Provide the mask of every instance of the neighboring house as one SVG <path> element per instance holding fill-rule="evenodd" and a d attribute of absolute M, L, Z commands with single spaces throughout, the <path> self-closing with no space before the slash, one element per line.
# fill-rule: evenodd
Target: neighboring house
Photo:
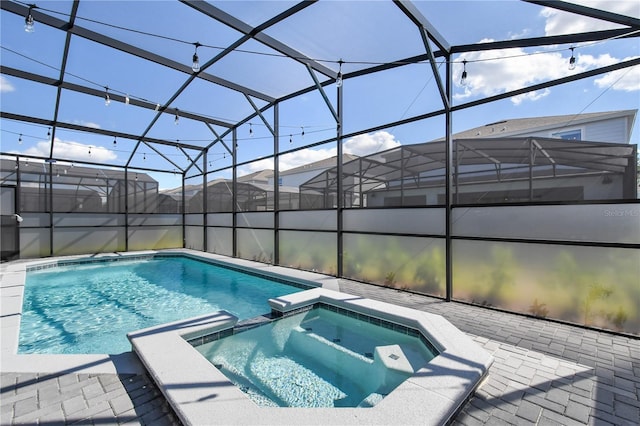
<path fill-rule="evenodd" d="M 315 176 L 322 171 L 336 167 L 336 156 L 331 157 L 280 172 L 279 177 L 279 186 L 295 187 L 297 188 L 302 184 Z M 349 162 L 357 158 L 357 156 L 349 154 L 343 154 L 343 163 Z M 273 173 L 269 179 L 268 183 L 273 185 Z"/>
<path fill-rule="evenodd" d="M 336 166 L 336 156 L 280 172 L 279 178 L 279 209 L 288 209 L 312 208 L 325 204 L 321 197 L 313 194 L 304 196 L 304 201 L 300 199 L 299 185 L 323 171 Z M 274 209 L 274 170 L 266 169 L 237 177 L 237 211 L 266 211 Z M 207 210 L 211 212 L 231 212 L 233 200 L 232 180 L 219 178 L 208 182 L 207 187 Z M 201 185 L 192 185 L 185 187 L 186 213 L 198 213 L 202 211 L 203 195 Z M 181 187 L 161 192 L 166 196 L 173 198 L 177 203 L 181 196 Z M 353 155 L 345 154 L 343 156 L 345 163 L 359 157 Z"/>
<path fill-rule="evenodd" d="M 18 164 L 15 160 L 1 159 L 0 168 L 3 172 L 0 183 L 4 185 L 19 185 L 18 202 L 18 211 L 24 212 L 98 213 L 103 212 L 117 213 L 125 211 L 125 206 L 133 213 L 155 213 L 158 209 L 158 182 L 145 173 L 129 173 L 127 182 L 124 171 L 80 166 L 65 163 L 45 162 L 38 160 L 21 160 Z"/>
<path fill-rule="evenodd" d="M 267 169 L 237 177 L 237 181 L 250 184 L 261 184 L 266 185 L 270 183 L 272 184 L 274 171 L 270 169 Z"/>
<path fill-rule="evenodd" d="M 630 142 L 631 134 L 638 110 L 623 110 L 619 111 L 590 113 L 575 115 L 567 115 L 512 119 L 498 121 L 482 126 L 460 132 L 453 135 L 453 139 L 496 138 L 523 136 L 532 136 L 570 140 L 578 140 L 598 142 L 606 142 L 626 144 Z"/>
<path fill-rule="evenodd" d="M 635 199 L 638 193 L 637 147 L 629 142 L 638 110 L 620 111 L 502 120 L 454 134 L 453 139 L 455 162 L 454 203 L 494 203 L 528 201 L 568 201 L 614 199 Z M 344 207 L 414 206 L 443 204 L 445 195 L 444 178 L 445 151 L 444 138 L 420 144 L 402 146 L 363 157 L 343 154 L 343 175 Z M 278 177 L 281 209 L 314 209 L 335 207 L 337 196 L 337 175 L 336 156 L 280 172 Z M 274 171 L 269 169 L 237 177 L 237 207 L 239 211 L 261 211 L 274 209 Z M 230 179 L 216 179 L 207 184 L 207 210 L 232 212 L 232 185 Z M 186 212 L 202 212 L 202 191 L 198 184 L 185 187 Z M 181 188 L 162 192 L 174 198 L 181 197 Z"/>
<path fill-rule="evenodd" d="M 455 203 L 496 203 L 530 201 L 566 201 L 620 199 L 636 199 L 638 191 L 637 166 L 637 146 L 629 143 L 637 110 L 632 110 L 567 116 L 559 116 L 504 120 L 458 133 L 453 135 L 454 176 L 453 181 Z M 443 205 L 445 200 L 445 149 L 444 138 L 431 142 L 403 146 L 356 159 L 343 165 L 343 186 L 345 207 L 365 207 Z M 307 208 L 335 208 L 337 168 L 324 171 L 300 186 L 301 197 L 307 194 L 324 197 L 325 203 Z"/>

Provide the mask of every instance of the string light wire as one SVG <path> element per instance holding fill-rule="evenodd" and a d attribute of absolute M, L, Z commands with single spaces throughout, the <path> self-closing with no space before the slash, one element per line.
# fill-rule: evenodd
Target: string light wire
<path fill-rule="evenodd" d="M 428 63 L 428 61 L 409 62 L 401 61 L 384 62 L 374 61 L 359 61 L 355 60 L 349 61 L 329 59 L 289 56 L 285 54 L 277 52 L 268 52 L 245 49 L 234 49 L 234 52 L 265 56 L 296 59 L 297 60 L 309 60 L 320 63 L 326 63 L 339 65 L 343 64 L 362 65 L 409 65 L 417 63 Z M 190 41 L 160 34 L 126 27 L 76 15 L 75 20 L 82 20 L 115 29 L 165 40 L 192 46 L 214 49 L 222 52 L 228 48 L 226 47 Z M 494 60 L 508 59 L 517 57 L 561 52 L 571 50 L 571 48 L 559 48 L 559 49 L 507 56 L 496 58 L 488 58 L 472 60 L 467 59 L 467 62 L 478 62 Z M 583 43 L 580 47 L 587 47 L 624 37 L 627 37 L 640 32 L 640 30 L 634 30 L 627 33 L 610 37 L 606 39 L 592 42 Z M 69 14 L 38 6 L 39 10 L 61 15 L 67 17 L 72 16 Z M 27 6 L 33 6 L 26 3 L 19 1 L 14 2 Z M 450 63 L 460 63 L 460 60 L 455 60 Z M 445 63 L 448 61 L 436 61 Z"/>
<path fill-rule="evenodd" d="M 495 61 L 538 55 L 544 55 L 561 52 L 570 51 L 573 57 L 574 49 L 590 47 L 620 38 L 631 36 L 639 32 L 640 30 L 634 30 L 627 33 L 592 42 L 583 43 L 578 46 L 515 54 L 499 57 L 478 58 L 473 59 L 461 54 L 461 59 L 448 61 L 444 60 L 435 60 L 439 68 L 444 63 L 461 64 Z M 302 57 L 294 57 L 276 52 L 268 52 L 243 49 L 234 49 L 234 52 L 265 56 L 287 58 L 301 60 L 310 60 L 320 63 L 337 64 L 341 73 L 342 64 L 359 65 L 398 65 L 428 64 L 428 61 L 397 61 L 387 62 L 365 61 L 346 61 L 342 59 L 336 60 Z M 178 38 L 130 28 L 76 15 L 75 19 L 85 21 L 119 30 L 156 38 L 187 45 L 195 46 L 195 51 L 193 57 L 195 64 L 197 56 L 198 47 L 214 49 L 222 51 L 228 47 L 225 47 L 189 41 Z M 123 94 L 127 105 L 131 98 L 157 105 L 154 110 L 159 111 L 159 103 L 152 102 L 144 98 L 131 95 L 127 92 L 116 90 L 65 70 L 65 74 L 95 86 L 106 89 L 106 98 L 109 92 Z M 57 71 L 61 69 L 29 57 L 5 46 L 0 45 L 2 49 L 39 64 Z M 20 1 L 15 1 L 15 3 L 21 4 L 32 9 L 37 7 L 39 11 L 70 17 L 70 14 L 43 7 L 25 3 Z M 250 122 L 250 136 L 254 138 Z M 301 137 L 305 135 L 304 127 L 302 127 Z M 225 120 L 219 117 L 207 117 L 209 118 Z M 40 138 L 23 134 L 24 137 Z M 313 130 L 306 133 L 314 133 Z"/>
<path fill-rule="evenodd" d="M 338 60 L 316 59 L 305 57 L 293 57 L 280 53 L 266 52 L 244 49 L 234 49 L 235 52 L 266 56 L 270 56 L 303 60 L 311 60 L 316 62 L 338 64 L 340 75 L 342 64 L 363 65 L 398 65 L 425 64 L 429 61 L 406 62 L 402 61 L 385 62 L 365 61 L 345 61 L 341 58 Z M 134 29 L 76 15 L 76 20 L 82 20 L 120 30 L 183 44 L 195 46 L 197 52 L 198 47 L 210 48 L 222 51 L 225 47 L 199 43 L 159 34 Z M 470 59 L 465 57 L 461 60 L 448 61 L 444 60 L 436 61 L 437 64 L 450 63 L 469 63 L 502 60 L 535 55 L 562 52 L 569 50 L 573 53 L 577 46 L 567 48 L 510 55 L 501 57 Z M 579 47 L 587 47 L 602 43 L 619 38 L 629 36 L 640 32 L 640 30 L 634 30 L 627 33 L 602 40 L 583 44 Z M 69 17 L 69 14 L 19 1 L 14 1 L 31 9 L 36 7 L 41 11 Z M 29 57 L 4 46 L 0 46 L 5 50 L 60 72 L 60 69 Z M 65 71 L 65 74 L 102 88 L 107 86 Z M 125 96 L 125 104 L 130 98 L 129 93 L 111 89 L 114 93 L 119 93 Z M 142 101 L 151 103 L 151 101 L 141 97 L 134 97 Z M 161 108 L 156 103 L 156 112 Z M 213 118 L 226 119 L 217 117 L 208 117 Z M 198 55 L 194 54 L 194 59 Z"/>

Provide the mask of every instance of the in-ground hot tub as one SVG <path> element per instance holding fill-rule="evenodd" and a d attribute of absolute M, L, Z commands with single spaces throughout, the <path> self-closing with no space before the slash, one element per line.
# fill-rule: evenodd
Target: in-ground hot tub
<path fill-rule="evenodd" d="M 197 350 L 258 405 L 289 407 L 372 407 L 435 357 L 438 353 L 417 330 L 319 302 L 307 310 L 221 339 L 196 346 Z"/>
<path fill-rule="evenodd" d="M 427 339 L 439 354 L 416 370 L 387 395 L 376 399 L 376 404 L 364 404 L 359 407 L 288 408 L 257 405 L 194 347 L 233 335 L 238 319 L 224 311 L 130 333 L 129 337 L 136 352 L 184 424 L 205 424 L 210 423 L 235 424 L 444 424 L 451 420 L 485 377 L 494 358 L 441 316 L 325 289 L 317 288 L 269 300 L 274 316 L 286 316 L 318 305 L 331 306 L 342 315 L 370 318 L 395 328 L 413 330 L 419 334 L 418 339 Z M 398 353 L 392 349 L 381 354 L 383 359 L 392 360 Z"/>

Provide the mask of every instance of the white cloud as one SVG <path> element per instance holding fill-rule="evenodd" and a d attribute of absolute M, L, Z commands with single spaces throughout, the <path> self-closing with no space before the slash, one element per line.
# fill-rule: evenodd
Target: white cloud
<path fill-rule="evenodd" d="M 622 91 L 631 92 L 640 90 L 640 66 L 636 66 L 627 68 L 604 74 L 594 80 L 595 86 L 600 89 L 605 89 L 609 88 Z M 602 67 L 615 64 L 626 61 L 632 60 L 637 58 L 637 56 L 620 59 L 613 57 L 607 54 L 597 56 L 589 55 L 577 55 L 576 67 L 576 71 L 585 71 L 590 69 Z"/>
<path fill-rule="evenodd" d="M 545 8 L 539 13 L 546 19 L 545 32 L 547 36 L 568 34 L 611 29 L 623 27 L 620 25 L 597 19 L 585 17 L 572 13 L 560 11 L 552 8 Z M 599 9 L 627 16 L 638 17 L 640 9 L 636 0 L 617 1 L 605 0 L 575 1 L 575 3 L 579 3 L 590 8 Z"/>
<path fill-rule="evenodd" d="M 282 171 L 292 169 L 298 167 L 328 158 L 336 156 L 337 152 L 336 148 L 334 147 L 327 149 L 305 149 L 280 157 L 280 168 Z"/>
<path fill-rule="evenodd" d="M 455 99 L 460 100 L 480 96 L 488 97 L 597 68 L 621 62 L 622 60 L 605 53 L 597 56 L 582 54 L 576 49 L 577 66 L 573 71 L 568 71 L 569 51 L 541 53 L 533 53 L 520 48 L 502 50 L 468 53 L 460 56 L 459 60 L 467 60 L 467 84 L 462 91 L 454 95 Z M 543 8 L 540 13 L 545 20 L 545 32 L 547 36 L 618 28 L 622 26 L 604 21 L 550 8 Z M 612 88 L 613 90 L 634 91 L 640 90 L 640 66 L 606 74 L 594 80 L 594 85 L 599 88 Z M 625 1 L 583 0 L 574 2 L 596 9 L 600 9 L 626 16 L 638 17 L 640 13 L 639 3 L 635 0 Z M 534 102 L 550 95 L 552 88 L 520 95 L 510 98 L 514 105 L 519 105 L 525 102 Z M 454 67 L 454 81 L 458 84 L 462 71 L 461 63 Z M 494 41 L 485 39 L 479 42 L 489 42 Z"/>
<path fill-rule="evenodd" d="M 58 138 L 55 138 L 53 157 L 82 161 L 82 160 L 96 162 L 106 162 L 115 160 L 117 156 L 114 152 L 103 147 L 92 146 L 72 141 L 63 141 Z M 50 145 L 49 141 L 40 141 L 33 147 L 31 147 L 24 152 L 24 154 L 38 156 L 44 156 L 48 157 L 50 152 Z"/>
<path fill-rule="evenodd" d="M 253 173 L 258 171 L 267 170 L 272 170 L 274 164 L 272 159 L 264 159 L 249 164 L 241 167 L 238 170 L 238 176 L 242 176 Z"/>
<path fill-rule="evenodd" d="M 15 87 L 11 84 L 9 80 L 3 76 L 0 76 L 0 93 L 3 93 L 15 91 Z"/>
<path fill-rule="evenodd" d="M 370 134 L 365 134 L 356 136 L 345 141 L 343 147 L 343 153 L 362 156 L 389 149 L 401 145 L 391 133 L 384 131 L 380 131 Z M 284 171 L 298 167 L 328 158 L 336 156 L 337 152 L 336 147 L 325 149 L 305 149 L 281 156 L 279 160 L 280 171 Z M 274 169 L 274 164 L 272 159 L 265 159 L 249 164 L 238 171 L 240 176 L 267 169 Z"/>
<path fill-rule="evenodd" d="M 545 90 L 540 91 L 536 91 L 530 92 L 512 97 L 511 100 L 515 105 L 519 105 L 525 101 L 536 101 L 545 97 L 549 95 L 552 92 L 547 88 L 543 89 Z"/>
<path fill-rule="evenodd" d="M 393 148 L 401 145 L 401 143 L 397 141 L 393 135 L 385 131 L 379 131 L 372 134 L 364 134 L 356 136 L 346 141 L 343 148 L 345 153 L 359 156 L 363 156 Z"/>
<path fill-rule="evenodd" d="M 462 100 L 480 95 L 487 97 L 575 74 L 633 59 L 629 58 L 620 59 L 613 57 L 609 54 L 593 55 L 574 53 L 577 60 L 575 70 L 569 71 L 568 66 L 570 51 L 563 56 L 563 52 L 554 52 L 534 54 L 528 53 L 518 47 L 511 49 L 468 53 L 460 56 L 460 60 L 466 59 L 467 85 L 463 87 L 463 92 L 454 95 L 455 99 Z M 613 84 L 612 89 L 628 91 L 640 90 L 640 67 L 636 66 L 630 69 L 625 69 L 604 75 L 593 82 L 599 88 L 607 88 Z M 527 101 L 533 102 L 550 95 L 551 90 L 547 89 L 515 96 L 510 99 L 515 106 Z M 454 70 L 454 81 L 459 82 L 463 67 L 459 63 Z"/>
<path fill-rule="evenodd" d="M 464 92 L 455 95 L 456 99 L 463 99 L 478 95 L 491 96 L 525 87 L 542 82 L 563 77 L 568 75 L 568 57 L 564 57 L 558 52 L 530 55 L 521 48 L 497 50 L 469 53 L 461 56 L 461 60 L 466 58 L 467 84 L 464 88 Z M 512 98 L 512 102 L 517 105 L 526 100 L 534 101 L 548 95 L 548 90 L 539 93 L 522 95 Z M 459 81 L 462 70 L 461 65 L 457 67 L 455 81 Z"/>
<path fill-rule="evenodd" d="M 81 120 L 74 120 L 73 123 L 79 125 L 95 129 L 101 129 L 101 126 L 98 124 L 93 122 Z"/>
<path fill-rule="evenodd" d="M 605 74 L 601 77 L 594 80 L 594 84 L 599 88 L 605 89 L 610 87 L 615 90 L 625 91 L 627 92 L 640 91 L 640 66 L 636 66 L 612 72 Z M 625 58 L 624 61 L 629 60 L 635 58 Z"/>

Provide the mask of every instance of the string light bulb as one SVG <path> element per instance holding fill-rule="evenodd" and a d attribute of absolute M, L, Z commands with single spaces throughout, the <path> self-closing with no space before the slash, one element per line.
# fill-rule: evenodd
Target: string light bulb
<path fill-rule="evenodd" d="M 30 5 L 29 8 L 27 16 L 25 18 L 25 27 L 24 25 L 25 32 L 29 33 L 33 33 L 35 31 L 34 26 L 35 21 L 32 15 L 32 11 L 35 6 L 36 5 Z"/>
<path fill-rule="evenodd" d="M 339 65 L 339 70 L 335 81 L 336 87 L 342 87 L 343 83 L 343 77 L 341 69 L 343 62 L 342 58 L 338 61 Z"/>
<path fill-rule="evenodd" d="M 253 136 L 252 123 L 249 123 L 249 134 L 251 138 Z"/>
<path fill-rule="evenodd" d="M 115 136 L 114 137 L 113 143 L 114 149 L 117 145 L 117 140 Z"/>
<path fill-rule="evenodd" d="M 51 138 L 51 128 L 48 128 L 47 136 L 47 140 L 50 140 Z"/>
<path fill-rule="evenodd" d="M 18 142 L 20 146 L 22 143 L 22 134 L 20 134 L 19 137 Z"/>
<path fill-rule="evenodd" d="M 302 132 L 301 130 L 301 137 L 304 138 L 305 134 L 304 127 L 303 125 L 301 128 Z"/>
<path fill-rule="evenodd" d="M 105 102 L 105 106 L 109 106 L 111 102 L 110 96 L 108 91 L 109 91 L 108 87 L 105 87 L 105 98 L 104 96 Z"/>
<path fill-rule="evenodd" d="M 130 99 L 128 94 L 126 94 L 125 97 L 125 104 L 128 105 L 130 104 Z"/>
<path fill-rule="evenodd" d="M 174 124 L 177 125 L 179 124 L 179 119 L 178 110 L 176 107 L 175 113 Z"/>
<path fill-rule="evenodd" d="M 289 144 L 290 143 L 291 145 L 293 141 L 292 138 L 292 134 L 290 134 Z"/>
<path fill-rule="evenodd" d="M 467 61 L 465 60 L 463 60 L 463 71 L 461 75 L 460 84 L 462 86 L 466 86 L 467 82 L 467 76 L 466 65 Z"/>
<path fill-rule="evenodd" d="M 200 71 L 200 67 L 199 58 L 197 54 L 197 48 L 202 45 L 198 42 L 197 42 L 193 45 L 195 45 L 195 49 L 192 60 L 192 71 L 196 73 Z"/>
<path fill-rule="evenodd" d="M 88 155 L 91 156 L 91 146 L 89 146 L 88 151 Z"/>
<path fill-rule="evenodd" d="M 155 110 L 156 112 L 159 111 L 160 107 L 160 105 L 158 102 L 155 107 Z"/>
<path fill-rule="evenodd" d="M 576 66 L 576 59 L 574 55 L 574 47 L 572 47 L 570 48 L 571 52 L 571 56 L 569 60 L 569 64 L 568 69 L 570 70 L 574 70 Z"/>

